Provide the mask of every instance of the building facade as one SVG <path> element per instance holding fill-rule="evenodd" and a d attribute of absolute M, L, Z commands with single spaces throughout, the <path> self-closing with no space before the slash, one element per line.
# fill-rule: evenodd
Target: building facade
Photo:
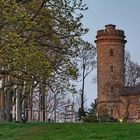
<path fill-rule="evenodd" d="M 137 88 L 135 88 L 129 87 L 125 87 L 125 76 L 124 65 L 124 61 L 125 43 L 127 42 L 125 39 L 124 31 L 122 30 L 116 29 L 115 25 L 110 24 L 105 26 L 105 29 L 99 30 L 98 29 L 96 39 L 95 41 L 97 49 L 97 86 L 98 110 L 98 115 L 102 116 L 103 114 L 107 114 L 117 119 L 124 118 L 122 119 L 129 118 L 138 118 L 140 105 L 137 104 L 137 108 L 135 104 L 133 104 L 129 103 L 129 107 L 128 104 L 128 97 L 130 97 L 129 102 L 131 102 L 131 98 L 135 98 L 137 99 L 140 94 L 140 88 L 138 88 L 137 91 L 133 90 Z M 135 108 L 135 110 L 131 111 L 129 110 L 133 108 Z"/>

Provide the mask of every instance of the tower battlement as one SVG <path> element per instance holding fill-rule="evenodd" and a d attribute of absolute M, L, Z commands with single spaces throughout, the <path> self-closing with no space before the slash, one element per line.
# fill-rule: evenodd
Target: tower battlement
<path fill-rule="evenodd" d="M 102 44 L 107 41 L 108 42 L 115 42 L 113 43 L 117 42 L 121 43 L 123 46 L 127 41 L 125 39 L 124 31 L 122 30 L 116 29 L 116 25 L 108 24 L 109 25 L 105 25 L 105 29 L 99 30 L 97 32 L 97 37 L 96 35 L 97 40 L 95 40 L 95 42 L 97 45 L 97 47 L 100 43 Z"/>
<path fill-rule="evenodd" d="M 125 39 L 124 32 L 123 30 L 116 29 L 116 25 L 108 24 L 109 25 L 105 25 L 105 29 L 99 30 L 97 32 L 97 36 L 106 35 L 114 35 L 123 36 Z"/>

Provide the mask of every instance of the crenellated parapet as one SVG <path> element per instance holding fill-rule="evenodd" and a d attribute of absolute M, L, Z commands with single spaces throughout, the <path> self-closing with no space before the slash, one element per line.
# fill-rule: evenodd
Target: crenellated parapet
<path fill-rule="evenodd" d="M 102 44 L 106 42 L 115 43 L 121 43 L 123 47 L 124 44 L 125 46 L 125 44 L 127 41 L 126 42 L 124 32 L 125 31 L 114 28 L 117 26 L 110 24 L 108 25 L 107 26 L 106 24 L 105 29 L 99 30 L 97 32 L 97 37 L 96 35 L 97 40 L 95 40 L 95 42 L 97 45 L 97 46 Z"/>

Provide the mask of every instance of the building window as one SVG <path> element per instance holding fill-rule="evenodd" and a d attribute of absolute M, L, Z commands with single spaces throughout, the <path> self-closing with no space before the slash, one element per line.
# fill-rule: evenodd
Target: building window
<path fill-rule="evenodd" d="M 113 86 L 110 87 L 110 92 L 113 92 Z"/>
<path fill-rule="evenodd" d="M 110 71 L 113 72 L 114 72 L 114 67 L 112 66 L 110 66 Z"/>
<path fill-rule="evenodd" d="M 110 56 L 114 56 L 114 50 L 112 49 L 110 49 L 109 54 L 110 52 Z"/>
<path fill-rule="evenodd" d="M 113 109 L 110 110 L 111 115 L 113 115 Z"/>

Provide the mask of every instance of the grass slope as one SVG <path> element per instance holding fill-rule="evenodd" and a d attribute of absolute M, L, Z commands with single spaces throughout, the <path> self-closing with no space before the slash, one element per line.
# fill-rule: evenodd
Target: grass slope
<path fill-rule="evenodd" d="M 29 123 L 25 124 L 7 123 L 0 123 L 0 140 L 140 140 L 140 124 L 132 123 L 125 124 L 113 123 L 105 123 L 101 124 L 93 123 L 73 124 L 58 124 L 38 123 Z"/>

